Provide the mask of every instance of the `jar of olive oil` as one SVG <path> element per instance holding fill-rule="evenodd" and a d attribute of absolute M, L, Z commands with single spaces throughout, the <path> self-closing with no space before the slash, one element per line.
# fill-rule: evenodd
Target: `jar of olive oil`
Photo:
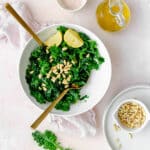
<path fill-rule="evenodd" d="M 104 0 L 103 2 L 98 5 L 96 12 L 97 21 L 100 26 L 105 30 L 112 32 L 114 31 L 118 31 L 126 27 L 130 20 L 131 15 L 130 10 L 128 6 L 124 0 Z"/>

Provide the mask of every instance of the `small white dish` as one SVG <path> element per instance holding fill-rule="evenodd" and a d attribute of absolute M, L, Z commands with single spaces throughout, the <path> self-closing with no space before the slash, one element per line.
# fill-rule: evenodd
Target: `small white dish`
<path fill-rule="evenodd" d="M 126 99 L 128 99 L 132 97 L 139 100 L 144 104 L 145 104 L 148 110 L 150 110 L 150 86 L 148 85 L 139 85 L 137 86 L 133 86 L 128 88 L 124 90 L 114 97 L 112 101 L 105 111 L 103 118 L 103 132 L 109 145 L 110 149 L 111 150 L 148 150 L 149 148 L 150 127 L 150 125 L 146 125 L 140 132 L 132 133 L 128 132 L 125 130 L 121 128 L 117 128 L 117 131 L 114 125 L 116 125 L 116 120 L 115 120 L 113 115 L 116 110 L 117 107 Z"/>
<path fill-rule="evenodd" d="M 132 99 L 128 99 L 123 101 L 117 106 L 114 114 L 113 115 L 114 118 L 117 124 L 118 125 L 123 129 L 128 132 L 131 133 L 136 133 L 143 130 L 149 121 L 150 117 L 148 116 L 150 116 L 149 111 L 147 107 L 143 102 L 136 99 L 130 98 Z M 127 102 L 135 103 L 139 104 L 143 109 L 145 112 L 146 118 L 142 126 L 138 128 L 132 128 L 134 129 L 130 128 L 129 128 L 123 125 L 122 124 L 120 121 L 120 119 L 118 117 L 118 111 L 120 107 L 124 104 L 129 103 Z"/>
<path fill-rule="evenodd" d="M 57 0 L 58 3 L 61 8 L 69 12 L 75 12 L 80 10 L 86 5 L 87 1 L 88 0 Z M 77 4 L 78 1 L 80 4 Z"/>
<path fill-rule="evenodd" d="M 41 30 L 38 34 L 41 40 L 45 41 L 46 40 L 52 35 L 56 33 L 57 31 L 57 27 L 61 26 L 65 26 L 76 30 L 79 32 L 82 32 L 88 35 L 91 39 L 96 41 L 98 48 L 100 54 L 105 58 L 105 62 L 102 65 L 99 70 L 93 70 L 89 79 L 87 83 L 81 90 L 81 96 L 87 95 L 90 97 L 84 101 L 79 101 L 75 104 L 71 106 L 70 110 L 66 112 L 64 111 L 53 109 L 51 113 L 60 116 L 72 116 L 80 114 L 85 112 L 91 109 L 102 99 L 106 92 L 108 88 L 110 83 L 112 70 L 111 69 L 111 61 L 108 52 L 106 48 L 100 39 L 93 33 L 87 29 L 81 26 L 73 24 L 55 24 Z M 35 98 L 30 95 L 30 91 L 27 83 L 25 79 L 26 70 L 27 66 L 29 63 L 29 58 L 31 54 L 31 53 L 38 45 L 32 37 L 26 44 L 22 52 L 19 64 L 19 75 L 21 83 L 21 85 L 29 99 L 37 106 L 40 108 L 45 110 L 48 107 L 49 103 L 43 104 L 39 104 L 35 99 Z"/>

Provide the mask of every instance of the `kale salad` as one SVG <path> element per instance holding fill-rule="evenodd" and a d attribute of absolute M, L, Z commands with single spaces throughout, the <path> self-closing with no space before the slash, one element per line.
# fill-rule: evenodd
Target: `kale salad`
<path fill-rule="evenodd" d="M 104 58 L 99 54 L 96 42 L 92 40 L 85 34 L 63 26 L 59 26 L 56 33 L 49 38 L 45 43 L 45 44 L 49 46 L 39 46 L 33 50 L 29 59 L 29 64 L 26 70 L 26 80 L 29 86 L 30 94 L 35 98 L 38 103 L 42 104 L 54 101 L 64 89 L 69 88 L 73 84 L 77 85 L 80 87 L 84 86 L 87 82 L 93 69 L 99 69 L 102 63 L 104 63 Z M 88 97 L 87 95 L 83 96 L 80 95 L 80 89 L 71 89 L 64 97 L 56 106 L 55 108 L 61 110 L 65 111 L 69 111 L 71 105 L 76 103 L 79 101 L 84 99 Z"/>

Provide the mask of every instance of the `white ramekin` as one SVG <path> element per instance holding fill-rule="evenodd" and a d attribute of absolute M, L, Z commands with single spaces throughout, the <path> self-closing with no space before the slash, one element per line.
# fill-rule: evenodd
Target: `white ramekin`
<path fill-rule="evenodd" d="M 88 0 L 82 0 L 82 1 L 81 5 L 77 8 L 73 9 L 70 9 L 66 7 L 62 0 L 57 0 L 58 3 L 61 8 L 69 12 L 75 12 L 80 10 L 86 5 L 87 1 Z"/>
<path fill-rule="evenodd" d="M 125 100 L 119 104 L 115 111 L 113 115 L 113 117 L 115 120 L 117 124 L 118 125 L 123 129 L 128 132 L 131 133 L 136 133 L 143 130 L 147 124 L 150 119 L 150 114 L 148 109 L 146 105 L 142 102 L 136 99 L 128 99 L 126 100 Z M 126 127 L 123 125 L 122 124 L 119 119 L 118 116 L 118 111 L 121 106 L 126 103 L 128 102 L 134 102 L 138 104 L 143 107 L 144 110 L 146 115 L 146 119 L 142 126 L 138 128 L 133 129 Z"/>

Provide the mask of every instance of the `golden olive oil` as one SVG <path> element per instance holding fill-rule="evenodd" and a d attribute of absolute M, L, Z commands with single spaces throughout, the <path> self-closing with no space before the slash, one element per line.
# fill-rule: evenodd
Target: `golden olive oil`
<path fill-rule="evenodd" d="M 98 5 L 96 12 L 97 21 L 100 26 L 105 30 L 112 32 L 113 31 L 118 31 L 124 28 L 129 23 L 131 15 L 130 10 L 128 6 L 125 2 L 124 0 L 120 0 L 120 4 L 122 5 L 118 5 L 117 4 L 116 2 L 110 9 L 110 5 L 109 5 L 111 0 L 104 0 L 103 2 Z M 123 24 L 119 24 L 117 20 L 120 14 L 123 19 Z M 121 6 L 121 8 L 119 7 Z"/>

